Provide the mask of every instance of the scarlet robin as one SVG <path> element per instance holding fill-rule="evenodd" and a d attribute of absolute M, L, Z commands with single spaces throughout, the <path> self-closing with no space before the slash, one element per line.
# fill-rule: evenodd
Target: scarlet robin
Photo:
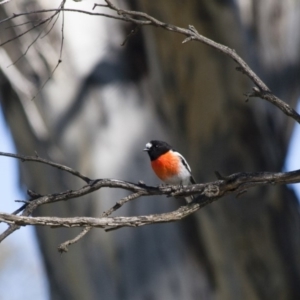
<path fill-rule="evenodd" d="M 175 185 L 188 185 L 196 183 L 191 173 L 191 169 L 185 158 L 178 152 L 174 149 L 167 143 L 162 141 L 156 140 L 152 140 L 146 144 L 144 151 L 147 151 L 151 161 L 151 165 L 153 170 L 158 177 L 165 183 Z M 192 201 L 194 197 L 190 196 L 185 198 L 188 203 Z"/>

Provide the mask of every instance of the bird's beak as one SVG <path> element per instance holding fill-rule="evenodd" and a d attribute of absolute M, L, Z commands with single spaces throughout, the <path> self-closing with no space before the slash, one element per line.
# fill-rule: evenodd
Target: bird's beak
<path fill-rule="evenodd" d="M 152 145 L 150 142 L 146 144 L 144 149 L 143 150 L 143 151 L 147 151 L 147 152 L 151 149 Z"/>

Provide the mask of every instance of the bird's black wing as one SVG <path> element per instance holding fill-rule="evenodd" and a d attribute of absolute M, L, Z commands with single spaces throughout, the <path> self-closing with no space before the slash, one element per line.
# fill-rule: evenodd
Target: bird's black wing
<path fill-rule="evenodd" d="M 183 164 L 189 172 L 191 174 L 190 181 L 191 184 L 196 184 L 196 182 L 194 178 L 191 173 L 191 169 L 185 158 L 178 152 L 177 151 L 173 151 L 181 158 L 181 160 Z"/>

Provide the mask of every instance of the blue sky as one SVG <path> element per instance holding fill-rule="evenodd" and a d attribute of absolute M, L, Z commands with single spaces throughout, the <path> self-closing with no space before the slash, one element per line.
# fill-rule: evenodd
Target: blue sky
<path fill-rule="evenodd" d="M 295 125 L 294 129 L 290 143 L 289 150 L 288 152 L 285 166 L 284 171 L 291 171 L 295 170 L 300 169 L 300 154 L 299 156 L 300 150 L 300 127 L 295 121 Z M 289 186 L 295 190 L 299 200 L 300 198 L 300 183 L 295 184 Z M 300 103 L 298 103 L 297 110 L 298 114 L 300 111 Z"/>
<path fill-rule="evenodd" d="M 47 284 L 40 254 L 36 240 L 34 237 L 34 231 L 33 227 L 25 227 L 15 232 L 0 244 L 0 299 L 11 300 L 33 300 L 48 300 Z M 15 200 L 26 199 L 19 187 L 18 180 L 18 176 L 17 161 L 14 159 L 0 156 L 0 175 L 1 191 L 0 212 L 12 212 L 21 205 L 13 201 Z M 15 149 L 11 137 L 9 130 L 5 123 L 0 106 L 0 135 L 1 139 L 0 152 L 8 152 L 15 153 Z M 0 224 L 0 228 L 1 232 L 8 227 L 4 224 Z"/>

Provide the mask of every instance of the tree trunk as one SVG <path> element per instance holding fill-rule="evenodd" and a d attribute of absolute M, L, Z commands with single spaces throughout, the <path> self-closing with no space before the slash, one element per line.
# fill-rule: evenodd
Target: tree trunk
<path fill-rule="evenodd" d="M 284 163 L 293 122 L 276 108 L 260 99 L 245 100 L 244 94 L 251 91 L 252 83 L 242 74 L 235 70 L 236 65 L 229 58 L 205 45 L 193 42 L 182 45 L 184 37 L 161 29 L 145 27 L 129 39 L 124 47 L 119 46 L 133 26 L 99 18 L 75 15 L 65 14 L 65 44 L 63 62 L 40 94 L 38 99 L 31 101 L 28 89 L 45 81 L 56 62 L 60 44 L 60 27 L 32 46 L 31 55 L 26 55 L 21 62 L 5 70 L 7 58 L 14 60 L 21 54 L 20 49 L 30 43 L 29 36 L 6 45 L 1 52 L 1 102 L 19 153 L 32 154 L 36 150 L 40 156 L 68 165 L 93 178 L 117 178 L 136 182 L 142 180 L 150 184 L 159 184 L 150 169 L 148 158 L 142 151 L 145 143 L 154 138 L 167 140 L 186 157 L 198 182 L 215 180 L 214 170 L 226 175 L 240 171 L 280 171 Z M 210 205 L 183 221 L 177 223 L 156 225 L 134 229 L 122 229 L 108 233 L 95 229 L 60 258 L 55 248 L 62 242 L 75 236 L 79 230 L 37 228 L 37 233 L 49 278 L 51 299 L 300 299 L 300 229 L 299 206 L 294 193 L 285 187 L 271 187 L 249 190 L 238 198 L 227 197 Z M 200 33 L 237 51 L 276 94 L 294 107 L 299 93 L 300 63 L 299 36 L 296 30 L 292 30 L 299 8 L 296 3 L 274 0 L 266 2 L 249 1 L 251 9 L 243 6 L 243 2 L 209 0 L 180 2 L 168 0 L 161 2 L 140 0 L 127 3 L 134 9 L 144 11 L 162 21 L 184 27 L 191 23 Z M 38 214 L 50 216 L 98 216 L 126 194 L 117 190 L 105 190 L 80 199 L 41 207 Z M 35 164 L 20 165 L 22 182 L 29 188 L 43 194 L 78 188 L 83 184 L 64 172 Z M 120 216 L 156 213 L 172 210 L 185 202 L 179 200 L 154 197 L 133 201 L 117 212 Z M 15 11 L 1 5 L 1 19 Z"/>

